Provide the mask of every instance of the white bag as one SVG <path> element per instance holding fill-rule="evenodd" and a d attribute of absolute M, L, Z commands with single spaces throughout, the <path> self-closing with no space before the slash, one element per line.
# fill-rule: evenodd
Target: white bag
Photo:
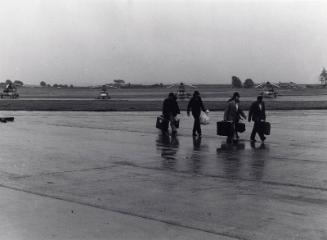
<path fill-rule="evenodd" d="M 206 125 L 210 123 L 210 119 L 208 115 L 204 112 L 201 112 L 200 117 L 200 124 Z"/>

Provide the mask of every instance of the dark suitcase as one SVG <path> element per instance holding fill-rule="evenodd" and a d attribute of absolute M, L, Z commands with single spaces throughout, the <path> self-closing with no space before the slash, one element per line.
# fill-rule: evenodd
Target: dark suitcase
<path fill-rule="evenodd" d="M 160 117 L 157 117 L 156 125 L 156 129 L 157 128 L 161 130 L 164 130 L 168 128 L 168 125 L 169 121 L 162 116 L 158 116 Z"/>
<path fill-rule="evenodd" d="M 264 135 L 270 135 L 271 128 L 271 124 L 268 122 L 261 122 L 261 127 L 263 131 Z"/>
<path fill-rule="evenodd" d="M 229 136 L 233 134 L 233 124 L 232 122 L 224 121 L 220 121 L 218 122 L 217 123 L 217 135 L 224 136 Z"/>
<path fill-rule="evenodd" d="M 245 132 L 246 128 L 245 129 L 245 124 L 243 123 L 236 123 L 235 125 L 236 131 L 241 133 Z"/>

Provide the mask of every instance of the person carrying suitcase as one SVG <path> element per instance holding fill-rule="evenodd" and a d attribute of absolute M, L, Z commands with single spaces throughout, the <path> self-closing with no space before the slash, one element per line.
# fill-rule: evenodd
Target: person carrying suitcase
<path fill-rule="evenodd" d="M 199 91 L 194 91 L 193 96 L 190 100 L 188 104 L 187 110 L 187 114 L 188 116 L 190 115 L 190 111 L 192 111 L 192 114 L 194 119 L 193 132 L 192 136 L 195 137 L 197 132 L 198 134 L 198 136 L 201 137 L 201 131 L 200 120 L 201 110 L 204 111 L 206 111 L 205 110 Z"/>
<path fill-rule="evenodd" d="M 163 107 L 162 112 L 163 117 L 170 122 L 170 124 L 172 131 L 172 135 L 176 135 L 177 133 L 177 129 L 175 123 L 177 114 L 180 114 L 180 110 L 177 102 L 177 98 L 174 93 L 169 93 L 168 98 L 165 99 L 163 103 Z M 167 127 L 164 129 L 162 129 L 163 134 L 169 135 L 168 134 L 168 124 Z"/>
<path fill-rule="evenodd" d="M 233 140 L 237 141 L 239 137 L 236 130 L 236 125 L 239 121 L 242 118 L 246 119 L 246 116 L 242 109 L 241 109 L 239 105 L 240 101 L 240 96 L 238 92 L 234 92 L 233 96 L 227 101 L 227 105 L 224 112 L 224 121 L 228 121 L 232 122 L 233 128 L 233 130 L 229 136 L 227 136 L 227 141 L 229 144 Z"/>
<path fill-rule="evenodd" d="M 263 101 L 263 95 L 262 97 L 261 95 L 257 97 L 257 101 L 256 101 L 251 104 L 248 116 L 248 120 L 250 123 L 251 119 L 254 123 L 253 128 L 250 139 L 253 143 L 254 142 L 256 141 L 255 137 L 258 132 L 258 134 L 262 142 L 266 139 L 264 135 L 264 131 L 263 127 L 261 123 L 266 121 L 265 104 Z"/>

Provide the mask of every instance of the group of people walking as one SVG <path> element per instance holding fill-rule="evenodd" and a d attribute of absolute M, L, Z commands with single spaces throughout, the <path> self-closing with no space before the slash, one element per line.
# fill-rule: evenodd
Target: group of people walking
<path fill-rule="evenodd" d="M 237 141 L 239 138 L 237 129 L 237 125 L 241 119 L 247 119 L 246 115 L 242 109 L 240 105 L 240 94 L 236 91 L 231 98 L 227 102 L 224 113 L 224 121 L 230 122 L 232 125 L 232 130 L 227 137 L 227 142 Z M 258 134 L 262 142 L 266 141 L 265 140 L 264 131 L 261 123 L 266 121 L 266 117 L 265 104 L 263 100 L 263 96 L 259 95 L 256 101 L 251 104 L 248 115 L 248 120 L 249 122 L 253 121 L 254 123 L 250 138 L 252 142 L 256 142 L 256 135 Z M 194 119 L 192 134 L 193 137 L 202 137 L 201 126 L 201 113 L 208 111 L 204 106 L 203 102 L 200 95 L 199 91 L 194 91 L 193 95 L 188 104 L 187 109 L 187 114 L 189 117 L 191 112 Z M 180 115 L 180 109 L 177 102 L 177 96 L 173 93 L 169 93 L 168 98 L 164 99 L 162 114 L 164 119 L 169 122 L 172 130 L 172 135 L 175 135 L 177 132 L 178 121 L 176 118 L 179 113 Z M 162 129 L 163 134 L 168 134 L 168 124 Z"/>

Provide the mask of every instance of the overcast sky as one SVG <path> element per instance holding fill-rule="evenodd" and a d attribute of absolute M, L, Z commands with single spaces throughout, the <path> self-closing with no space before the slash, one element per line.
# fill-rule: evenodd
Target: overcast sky
<path fill-rule="evenodd" d="M 121 79 L 133 83 L 173 83 L 177 82 L 194 83 L 229 83 L 233 74 L 243 79 L 251 78 L 256 82 L 268 81 L 277 82 L 318 83 L 318 77 L 323 67 L 327 67 L 327 1 L 240 1 L 194 0 L 0 0 L 0 81 L 19 79 L 28 84 L 37 84 L 41 81 L 79 85 L 110 83 L 115 79 Z"/>

